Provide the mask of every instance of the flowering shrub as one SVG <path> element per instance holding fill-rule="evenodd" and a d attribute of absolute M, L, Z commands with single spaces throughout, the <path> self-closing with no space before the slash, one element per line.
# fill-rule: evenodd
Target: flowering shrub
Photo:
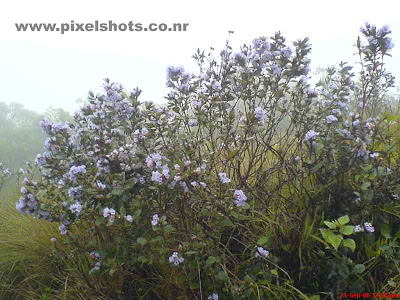
<path fill-rule="evenodd" d="M 369 45 L 357 44 L 365 66 L 361 74 L 361 89 L 352 80 L 351 68 L 343 62 L 338 70 L 330 69 L 326 78 L 314 89 L 308 84 L 310 43 L 307 38 L 295 41 L 291 48 L 278 31 L 272 38 L 262 37 L 254 40 L 252 45 L 244 45 L 239 53 L 234 53 L 229 45 L 222 51 L 218 62 L 198 50 L 194 57 L 198 62 L 201 74 L 189 74 L 181 67 L 169 67 L 167 71 L 168 105 L 162 108 L 150 103 L 139 103 L 140 89 L 126 92 L 121 85 L 105 80 L 103 94 L 89 93 L 89 104 L 75 114 L 73 124 L 52 123 L 45 118 L 40 124 L 48 137 L 45 143 L 46 152 L 37 156 L 36 162 L 41 174 L 39 182 L 27 177 L 16 207 L 20 212 L 55 222 L 60 222 L 60 230 L 67 242 L 73 245 L 86 265 L 80 266 L 79 271 L 88 283 L 87 289 L 93 289 L 112 278 L 115 286 L 101 289 L 101 294 L 113 298 L 130 294 L 134 290 L 142 296 L 151 291 L 151 297 L 177 297 L 184 294 L 189 299 L 201 299 L 206 295 L 211 299 L 233 299 L 234 295 L 240 295 L 241 299 L 287 297 L 294 294 L 303 279 L 294 280 L 298 275 L 296 266 L 302 267 L 301 246 L 305 243 L 300 232 L 305 229 L 306 237 L 311 239 L 310 216 L 321 222 L 317 212 L 334 219 L 346 213 L 372 233 L 373 226 L 365 221 L 385 218 L 378 212 L 387 205 L 388 192 L 397 193 L 392 170 L 387 167 L 394 158 L 380 159 L 377 143 L 378 118 L 365 119 L 367 103 L 392 84 L 389 74 L 383 80 L 382 66 L 378 60 L 388 53 L 392 46 L 388 28 L 377 30 L 367 24 L 362 31 Z M 349 111 L 352 97 L 363 102 L 359 112 Z M 309 261 L 325 259 L 325 252 L 310 251 Z M 88 239 L 80 239 L 78 232 L 84 232 Z M 326 289 L 321 278 L 318 288 Z M 283 281 L 288 290 L 279 288 Z M 157 281 L 161 276 L 166 284 Z"/>
<path fill-rule="evenodd" d="M 0 163 L 0 190 L 6 180 L 12 176 L 12 175 L 11 171 L 7 168 L 5 170 L 2 163 Z"/>

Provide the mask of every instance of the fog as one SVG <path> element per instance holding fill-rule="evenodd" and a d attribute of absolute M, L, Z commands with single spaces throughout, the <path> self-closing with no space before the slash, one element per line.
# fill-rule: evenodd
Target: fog
<path fill-rule="evenodd" d="M 300 38 L 309 37 L 313 47 L 311 58 L 313 69 L 347 61 L 354 65 L 357 60 L 355 44 L 361 26 L 367 21 L 378 26 L 388 24 L 393 32 L 392 36 L 395 46 L 392 52 L 393 58 L 387 61 L 387 68 L 400 79 L 400 21 L 394 7 L 395 1 L 386 1 L 384 6 L 372 1 L 289 1 L 282 2 L 262 1 L 248 1 L 235 3 L 230 1 L 203 1 L 199 2 L 177 1 L 138 2 L 128 1 L 72 1 L 64 2 L 44 0 L 34 1 L 21 0 L 3 3 L 0 12 L 0 80 L 2 88 L 0 102 L 10 103 L 15 102 L 23 104 L 23 107 L 42 114 L 49 107 L 61 108 L 71 113 L 78 109 L 77 98 L 85 99 L 89 90 L 100 92 L 103 78 L 107 77 L 122 84 L 128 91 L 138 86 L 143 90 L 141 101 L 151 100 L 157 103 L 164 103 L 167 92 L 165 85 L 165 70 L 170 65 L 182 65 L 188 70 L 196 72 L 196 63 L 191 57 L 198 48 L 208 51 L 212 47 L 218 50 L 224 46 L 230 30 L 235 32 L 229 39 L 235 51 L 244 43 L 250 44 L 252 39 L 262 36 L 271 36 L 279 29 L 289 42 Z M 18 32 L 14 23 L 56 23 L 69 22 L 93 23 L 97 20 L 104 23 L 110 20 L 116 23 L 128 22 L 139 23 L 189 23 L 186 32 L 66 32 Z"/>

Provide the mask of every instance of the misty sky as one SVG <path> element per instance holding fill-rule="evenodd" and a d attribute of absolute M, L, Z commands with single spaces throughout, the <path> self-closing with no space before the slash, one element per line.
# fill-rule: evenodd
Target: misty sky
<path fill-rule="evenodd" d="M 167 92 L 165 85 L 166 68 L 171 65 L 179 65 L 192 72 L 196 71 L 196 63 L 191 57 L 198 48 L 208 51 L 211 46 L 219 49 L 224 46 L 229 30 L 236 32 L 230 39 L 236 53 L 243 43 L 250 44 L 252 39 L 262 36 L 271 36 L 279 29 L 289 42 L 309 36 L 312 47 L 312 68 L 336 64 L 343 60 L 353 63 L 357 61 L 354 44 L 359 34 L 359 28 L 367 21 L 380 27 L 386 24 L 390 26 L 395 46 L 392 51 L 393 58 L 387 60 L 387 69 L 395 75 L 397 85 L 400 78 L 400 17 L 394 1 L 379 2 L 366 0 L 306 1 L 216 1 L 176 1 L 172 0 L 154 1 L 94 1 L 72 0 L 68 1 L 42 0 L 3 0 L 0 4 L 0 102 L 18 102 L 37 112 L 43 112 L 50 106 L 63 108 L 73 113 L 78 107 L 75 100 L 87 97 L 88 89 L 100 93 L 103 78 L 107 77 L 122 84 L 128 91 L 137 86 L 143 90 L 141 101 L 151 100 L 157 103 L 162 103 Z M 141 23 L 190 23 L 186 32 L 67 32 L 62 35 L 58 32 L 17 32 L 14 23 L 31 22 L 43 23 L 70 22 L 80 23 L 112 21 L 116 23 L 126 22 Z"/>

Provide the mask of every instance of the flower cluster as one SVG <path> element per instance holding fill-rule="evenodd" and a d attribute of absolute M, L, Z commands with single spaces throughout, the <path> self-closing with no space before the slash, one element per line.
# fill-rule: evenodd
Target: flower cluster
<path fill-rule="evenodd" d="M 244 206 L 245 204 L 245 200 L 246 202 L 247 198 L 243 192 L 242 190 L 235 190 L 234 194 L 234 198 L 237 200 L 235 201 L 237 206 L 240 207 Z"/>
<path fill-rule="evenodd" d="M 267 258 L 269 255 L 269 251 L 268 251 L 261 247 L 258 247 L 257 250 L 256 254 L 255 252 L 255 257 L 263 256 L 263 257 Z"/>
<path fill-rule="evenodd" d="M 179 256 L 178 252 L 174 252 L 169 258 L 169 261 L 170 263 L 175 265 L 176 266 L 180 264 L 181 263 L 183 263 L 184 259 L 183 257 Z"/>
<path fill-rule="evenodd" d="M 364 227 L 360 225 L 356 225 L 354 228 L 354 232 L 364 232 L 364 228 L 365 226 L 365 230 L 369 232 L 374 232 L 375 230 L 371 223 L 365 222 L 364 225 Z"/>

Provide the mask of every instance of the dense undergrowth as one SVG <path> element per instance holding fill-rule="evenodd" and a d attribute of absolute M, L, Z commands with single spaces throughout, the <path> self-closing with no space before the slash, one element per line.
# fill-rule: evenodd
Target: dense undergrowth
<path fill-rule="evenodd" d="M 0 295 L 6 299 L 338 299 L 342 293 L 400 293 L 400 252 L 398 242 L 400 235 L 399 134 L 400 116 L 394 113 L 396 103 L 387 103 L 389 89 L 395 81 L 382 62 L 393 46 L 386 26 L 378 30 L 367 23 L 357 44 L 362 68 L 356 81 L 352 68 L 345 63 L 329 69 L 314 89 L 309 83 L 309 39 L 298 40 L 290 48 L 279 32 L 272 37 L 255 39 L 251 46 L 244 45 L 239 53 L 234 54 L 228 43 L 217 61 L 199 50 L 194 56 L 199 65 L 199 75 L 186 73 L 182 67 L 168 68 L 168 106 L 161 108 L 151 103 L 139 103 L 140 89 L 128 93 L 118 84 L 105 80 L 104 94 L 89 94 L 89 104 L 75 115 L 73 124 L 52 123 L 46 119 L 40 124 L 48 137 L 45 144 L 47 151 L 36 158 L 36 166 L 27 167 L 19 199 L 12 185 L 2 191 L 0 218 Z"/>

